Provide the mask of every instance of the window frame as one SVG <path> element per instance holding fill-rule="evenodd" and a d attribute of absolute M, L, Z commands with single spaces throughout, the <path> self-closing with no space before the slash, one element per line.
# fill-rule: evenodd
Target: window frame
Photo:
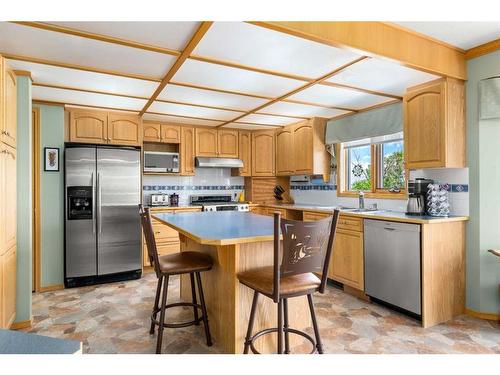
<path fill-rule="evenodd" d="M 405 167 L 405 178 L 404 185 L 399 192 L 392 192 L 385 188 L 378 188 L 381 177 L 382 155 L 382 143 L 378 144 L 374 144 L 370 144 L 371 156 L 371 190 L 364 191 L 366 199 L 367 198 L 396 199 L 403 200 L 407 198 L 407 182 L 409 170 Z M 336 144 L 336 155 L 338 155 L 337 172 L 337 196 L 342 197 L 358 197 L 360 191 L 347 189 L 348 183 L 348 177 L 346 173 L 349 169 L 347 151 L 349 149 L 340 144 Z M 404 154 L 404 161 L 406 164 L 406 154 Z M 394 140 L 386 142 L 394 142 Z"/>

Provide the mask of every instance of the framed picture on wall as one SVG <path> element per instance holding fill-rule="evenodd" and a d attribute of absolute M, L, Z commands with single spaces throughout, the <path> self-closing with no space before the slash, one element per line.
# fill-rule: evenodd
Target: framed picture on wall
<path fill-rule="evenodd" d="M 51 171 L 58 172 L 59 170 L 59 148 L 45 147 L 44 150 L 44 170 L 47 171 Z"/>

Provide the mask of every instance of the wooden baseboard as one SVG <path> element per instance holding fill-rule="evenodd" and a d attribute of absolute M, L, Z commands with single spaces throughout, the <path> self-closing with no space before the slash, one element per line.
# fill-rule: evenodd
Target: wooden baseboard
<path fill-rule="evenodd" d="M 486 320 L 490 320 L 500 322 L 500 314 L 498 313 L 488 313 L 480 312 L 466 308 L 464 313 L 473 317 Z"/>
<path fill-rule="evenodd" d="M 31 328 L 32 324 L 32 320 L 30 318 L 29 320 L 19 321 L 20 322 L 15 322 L 11 325 L 10 329 L 15 330 L 23 329 L 27 328 Z"/>
<path fill-rule="evenodd" d="M 343 287 L 343 291 L 348 294 L 352 295 L 358 298 L 368 302 L 370 301 L 370 297 L 366 295 L 363 291 L 359 290 L 344 284 Z"/>
<path fill-rule="evenodd" d="M 54 291 L 62 289 L 64 289 L 64 285 L 62 284 L 53 284 L 55 285 L 43 286 L 45 287 L 40 287 L 39 292 L 45 292 Z"/>

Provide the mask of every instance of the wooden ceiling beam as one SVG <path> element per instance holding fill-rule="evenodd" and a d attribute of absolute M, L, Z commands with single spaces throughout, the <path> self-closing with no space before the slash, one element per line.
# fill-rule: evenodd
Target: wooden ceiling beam
<path fill-rule="evenodd" d="M 357 113 L 360 113 L 372 110 L 383 107 L 400 102 L 401 100 L 396 99 L 387 102 L 381 103 L 367 107 L 358 110 Z M 338 115 L 330 118 L 327 120 L 338 119 L 339 119 L 350 116 L 356 114 L 354 113 L 347 113 L 345 114 Z"/>
<path fill-rule="evenodd" d="M 75 103 L 65 102 L 54 101 L 44 100 L 34 99 L 31 101 L 35 104 L 40 104 L 53 105 L 62 106 L 67 107 L 65 106 L 77 107 L 92 108 L 96 109 L 109 110 L 120 111 L 134 113 L 138 114 L 140 110 L 135 110 L 127 109 L 112 107 L 102 106 L 88 105 Z"/>
<path fill-rule="evenodd" d="M 345 70 L 349 67 L 355 64 L 368 58 L 370 58 L 366 56 L 362 56 L 345 64 L 331 72 L 328 73 L 311 82 L 306 83 L 298 88 L 284 94 L 247 112 L 236 118 L 217 126 L 220 127 L 236 121 L 250 114 L 255 113 L 275 103 L 283 100 L 295 94 L 313 86 Z"/>
<path fill-rule="evenodd" d="M 442 76 L 447 76 L 463 80 L 467 79 L 465 59 L 465 54 L 461 51 L 391 24 L 382 22 L 365 22 L 355 21 L 351 22 L 289 21 L 272 21 L 268 22 L 248 22 L 255 25 L 331 46 L 350 49 L 368 56 L 376 56 L 392 60 L 411 68 Z"/>
<path fill-rule="evenodd" d="M 210 118 L 193 116 L 178 115 L 167 113 L 157 112 L 153 111 L 149 111 L 145 113 L 147 114 L 151 114 L 163 116 L 168 116 L 182 118 L 198 120 L 212 121 L 215 122 L 223 122 L 224 120 Z M 235 123 L 242 124 L 255 125 L 266 126 L 279 127 L 282 125 L 263 124 L 259 123 L 245 122 L 237 122 Z M 152 121 L 150 120 L 145 120 L 148 121 Z M 213 126 L 216 127 L 218 126 Z"/>
<path fill-rule="evenodd" d="M 400 96 L 392 94 L 380 92 L 378 91 L 361 88 L 349 85 L 337 83 L 326 81 L 319 83 L 322 85 L 350 90 L 368 94 L 386 97 L 394 99 L 402 100 L 402 96 Z"/>
<path fill-rule="evenodd" d="M 467 60 L 484 55 L 490 53 L 491 53 L 500 49 L 500 39 L 497 39 L 481 45 L 480 45 L 470 49 L 465 52 L 465 57 Z"/>
<path fill-rule="evenodd" d="M 193 51 L 211 26 L 214 23 L 210 21 L 204 21 L 195 32 L 186 46 L 175 62 L 163 78 L 158 87 L 155 91 L 142 110 L 141 109 L 140 115 L 143 115 L 173 77 Z"/>

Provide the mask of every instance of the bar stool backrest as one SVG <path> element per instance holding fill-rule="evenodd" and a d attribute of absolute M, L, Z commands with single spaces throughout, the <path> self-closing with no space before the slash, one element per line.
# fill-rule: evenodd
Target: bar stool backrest
<path fill-rule="evenodd" d="M 282 277 L 292 276 L 311 272 L 321 274 L 321 279 L 320 292 L 324 293 L 335 233 L 338 219 L 339 211 L 335 210 L 332 216 L 318 221 L 299 221 L 284 219 L 281 218 L 279 213 L 275 213 L 274 218 L 274 223 L 275 227 L 274 234 L 274 298 L 275 302 L 279 302 L 279 279 Z M 281 264 L 279 259 L 280 249 L 280 231 L 282 236 L 282 251 Z"/>
<path fill-rule="evenodd" d="M 151 217 L 149 208 L 144 208 L 142 204 L 139 204 L 139 206 L 141 221 L 142 226 L 146 242 L 147 252 L 148 250 L 148 256 L 150 263 L 154 268 L 157 277 L 160 277 L 160 270 L 158 260 L 158 255 L 154 233 L 152 225 Z"/>

